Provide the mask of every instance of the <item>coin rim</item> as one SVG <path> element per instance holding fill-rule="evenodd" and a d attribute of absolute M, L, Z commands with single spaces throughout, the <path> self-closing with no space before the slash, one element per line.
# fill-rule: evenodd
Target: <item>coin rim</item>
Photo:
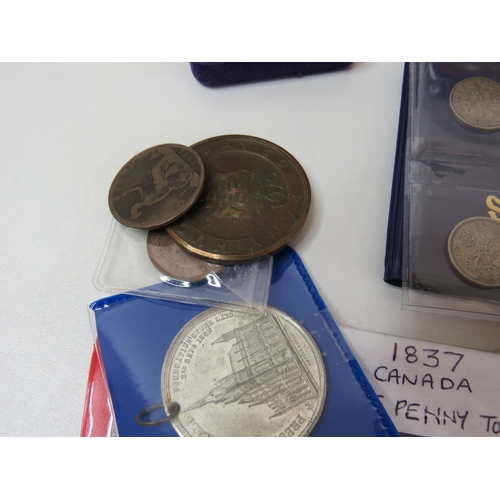
<path fill-rule="evenodd" d="M 495 126 L 481 126 L 467 120 L 461 116 L 455 107 L 453 101 L 453 95 L 457 88 L 465 82 L 472 80 L 483 80 L 487 81 L 492 82 L 498 86 L 500 92 L 500 83 L 495 80 L 489 78 L 483 77 L 470 77 L 462 80 L 456 83 L 452 89 L 449 96 L 449 102 L 450 108 L 454 115 L 457 120 L 461 123 L 477 130 L 490 131 L 494 131 L 500 129 L 500 123 Z"/>
<path fill-rule="evenodd" d="M 296 435 L 297 437 L 308 436 L 316 425 L 323 412 L 326 398 L 327 388 L 327 380 L 325 363 L 320 350 L 315 340 L 305 327 L 294 318 L 280 309 L 270 306 L 266 306 L 266 312 L 284 317 L 286 321 L 289 321 L 300 333 L 310 347 L 312 354 L 318 365 L 318 384 L 321 393 L 319 399 L 318 404 L 311 418 L 308 423 L 300 433 Z M 201 312 L 189 321 L 181 328 L 172 341 L 165 356 L 161 373 L 161 390 L 164 407 L 167 408 L 168 404 L 174 400 L 169 398 L 168 385 L 168 372 L 173 364 L 174 356 L 178 346 L 182 341 L 185 335 L 196 325 L 215 314 L 224 312 L 224 309 L 213 307 Z M 182 433 L 179 427 L 185 428 L 179 424 L 177 416 L 170 422 L 180 437 L 192 437 L 192 435 L 187 433 Z M 253 310 L 243 307 L 236 307 L 231 310 L 233 311 L 259 316 Z M 217 437 L 226 437 L 224 436 L 214 436 Z"/>
<path fill-rule="evenodd" d="M 491 222 L 500 226 L 500 221 L 496 221 L 496 220 L 489 217 L 480 216 L 476 216 L 465 219 L 461 221 L 457 224 L 455 226 L 449 234 L 447 243 L 448 257 L 453 267 L 459 274 L 459 275 L 470 283 L 486 289 L 494 289 L 500 287 L 500 284 L 496 285 L 492 285 L 483 283 L 473 278 L 466 275 L 464 271 L 460 269 L 455 259 L 451 250 L 452 240 L 460 228 L 464 225 L 470 222 L 479 220 L 480 221 Z"/>
<path fill-rule="evenodd" d="M 181 238 L 170 226 L 166 228 L 170 235 L 189 252 L 205 259 L 211 262 L 228 265 L 244 263 L 255 261 L 264 256 L 274 254 L 283 248 L 298 232 L 303 226 L 310 210 L 312 198 L 311 186 L 307 175 L 304 169 L 297 159 L 286 150 L 280 146 L 272 142 L 262 138 L 254 136 L 234 134 L 235 135 L 225 135 L 215 136 L 198 142 L 189 147 L 193 148 L 200 145 L 204 145 L 210 141 L 247 139 L 263 142 L 279 150 L 292 161 L 297 170 L 302 177 L 304 182 L 304 189 L 306 193 L 307 199 L 304 205 L 304 211 L 294 228 L 287 236 L 276 244 L 272 246 L 255 253 L 242 255 L 240 254 L 232 254 L 224 255 L 205 251 L 195 247 Z"/>
<path fill-rule="evenodd" d="M 152 246 L 150 243 L 150 239 L 154 236 L 150 233 L 163 229 L 167 237 L 171 238 L 176 245 L 177 243 L 171 237 L 169 233 L 163 228 L 159 228 L 157 229 L 149 230 L 146 240 L 146 244 L 148 255 L 153 265 L 161 272 L 167 277 L 174 280 L 186 282 L 191 283 L 196 283 L 202 281 L 206 278 L 208 274 L 213 273 L 217 273 L 221 271 L 224 267 L 221 263 L 218 268 L 211 270 L 207 270 L 204 275 L 199 275 L 193 278 L 189 279 L 178 275 L 176 276 L 172 275 L 169 271 L 161 266 L 159 262 L 155 259 L 151 250 Z M 190 255 L 191 257 L 195 258 L 198 256 Z M 181 247 L 184 252 L 186 250 Z"/>
<path fill-rule="evenodd" d="M 123 225 L 136 229 L 152 230 L 161 228 L 177 220 L 187 213 L 198 200 L 204 188 L 206 178 L 204 165 L 198 153 L 190 147 L 182 144 L 174 143 L 165 143 L 150 147 L 136 154 L 122 166 L 115 176 L 110 186 L 108 194 L 108 206 L 114 218 Z M 180 147 L 188 150 L 190 154 L 193 154 L 200 165 L 200 184 L 197 192 L 190 203 L 187 203 L 183 211 L 173 217 L 167 217 L 161 222 L 152 226 L 143 224 L 134 224 L 134 222 L 124 218 L 119 215 L 114 208 L 112 200 L 112 193 L 114 185 L 118 180 L 122 171 L 139 156 L 151 150 L 164 146 L 169 147 Z"/>

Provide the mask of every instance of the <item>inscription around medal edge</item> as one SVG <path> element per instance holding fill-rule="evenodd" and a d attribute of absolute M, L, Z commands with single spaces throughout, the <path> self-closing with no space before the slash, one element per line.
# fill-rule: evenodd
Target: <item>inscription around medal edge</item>
<path fill-rule="evenodd" d="M 193 417 L 189 416 L 185 419 L 187 420 L 187 424 L 191 426 L 192 431 L 191 434 L 195 437 L 215 437 L 209 433 L 202 428 L 194 419 Z"/>
<path fill-rule="evenodd" d="M 307 419 L 298 414 L 296 418 L 293 421 L 284 431 L 279 434 L 278 433 L 278 437 L 291 437 L 293 436 L 300 430 L 303 423 L 307 422 Z"/>

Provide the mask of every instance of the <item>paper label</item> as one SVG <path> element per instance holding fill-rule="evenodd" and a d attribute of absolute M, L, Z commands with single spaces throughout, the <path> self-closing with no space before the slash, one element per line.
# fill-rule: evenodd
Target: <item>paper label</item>
<path fill-rule="evenodd" d="M 500 436 L 500 399 L 498 395 L 500 387 L 500 355 L 493 353 L 429 342 L 398 336 L 380 334 L 339 326 L 363 370 L 400 433 L 424 436 Z"/>

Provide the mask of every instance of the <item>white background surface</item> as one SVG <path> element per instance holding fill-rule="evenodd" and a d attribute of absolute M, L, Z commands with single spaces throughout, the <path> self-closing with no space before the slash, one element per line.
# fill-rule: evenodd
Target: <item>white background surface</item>
<path fill-rule="evenodd" d="M 93 340 L 87 316 L 87 304 L 103 296 L 91 283 L 112 219 L 106 202 L 110 183 L 123 164 L 143 149 L 166 142 L 188 144 L 219 134 L 245 134 L 263 137 L 285 148 L 303 165 L 311 183 L 313 201 L 308 221 L 293 243 L 337 323 L 357 328 L 489 350 L 500 347 L 500 323 L 401 311 L 401 291 L 382 282 L 386 232 L 399 111 L 403 63 L 358 63 L 341 72 L 217 89 L 205 88 L 194 79 L 187 63 L 117 64 L 0 64 L 0 155 L 1 189 L 0 247 L 1 251 L 0 436 L 75 436 L 79 434 Z"/>

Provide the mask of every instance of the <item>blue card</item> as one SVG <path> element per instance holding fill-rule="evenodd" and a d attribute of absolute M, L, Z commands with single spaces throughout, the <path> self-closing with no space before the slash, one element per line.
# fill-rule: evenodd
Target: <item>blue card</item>
<path fill-rule="evenodd" d="M 119 436 L 178 436 L 170 423 L 147 427 L 136 423 L 136 416 L 147 408 L 162 403 L 160 376 L 166 353 L 174 337 L 188 321 L 207 308 L 200 306 L 123 294 L 102 299 L 91 304 L 90 309 L 94 316 L 101 358 L 112 402 L 118 432 Z M 312 336 L 322 354 L 326 372 L 326 395 L 323 412 L 309 436 L 399 436 L 396 429 L 340 332 L 298 255 L 291 247 L 286 247 L 275 256 L 269 298 L 269 305 L 279 309 L 296 319 Z M 161 418 L 160 410 L 157 416 L 152 412 L 151 418 Z"/>

